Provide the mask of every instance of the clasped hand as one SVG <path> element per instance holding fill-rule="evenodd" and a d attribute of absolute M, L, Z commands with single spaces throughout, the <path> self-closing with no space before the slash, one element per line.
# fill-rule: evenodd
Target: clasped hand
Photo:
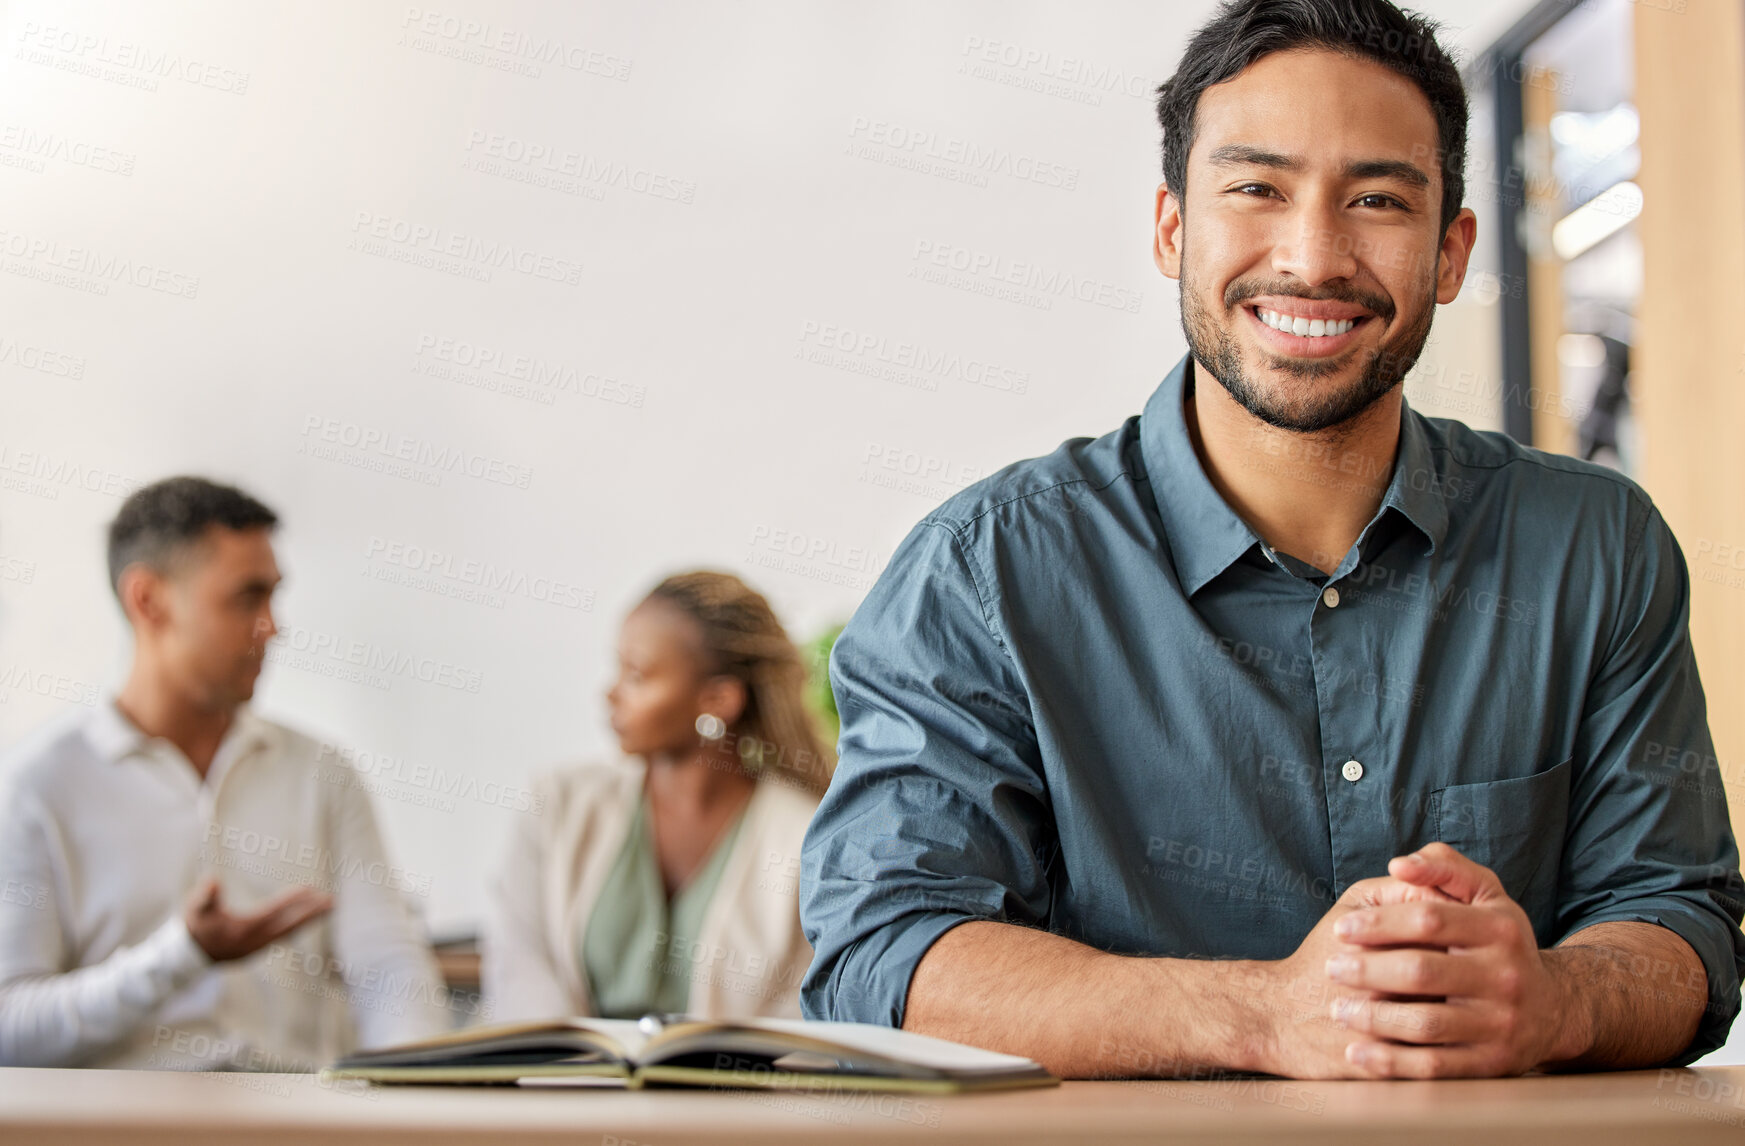
<path fill-rule="evenodd" d="M 1538 947 L 1530 921 L 1493 872 L 1442 843 L 1390 861 L 1389 875 L 1353 884 L 1292 955 L 1278 964 L 1287 992 L 1326 1003 L 1307 1020 L 1276 1024 L 1268 1070 L 1298 1077 L 1432 1078 L 1518 1075 L 1561 1056 L 1561 1046 L 1573 1036 L 1565 984 Z"/>

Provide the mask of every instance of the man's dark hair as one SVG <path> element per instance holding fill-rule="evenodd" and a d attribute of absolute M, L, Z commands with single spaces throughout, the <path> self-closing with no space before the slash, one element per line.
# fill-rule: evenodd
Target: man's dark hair
<path fill-rule="evenodd" d="M 1440 238 L 1463 206 L 1469 107 L 1459 68 L 1436 41 L 1437 24 L 1383 0 L 1226 0 L 1211 20 L 1194 32 L 1175 75 L 1158 87 L 1157 116 L 1163 131 L 1163 171 L 1166 184 L 1181 202 L 1187 185 L 1188 154 L 1194 142 L 1199 95 L 1207 88 L 1229 80 L 1266 55 L 1286 50 L 1321 49 L 1378 62 L 1413 81 L 1427 98 L 1438 126 L 1438 148 L 1435 159 L 1443 174 Z"/>
<path fill-rule="evenodd" d="M 279 520 L 272 510 L 239 489 L 193 476 L 176 476 L 140 488 L 126 500 L 109 528 L 107 557 L 111 585 L 119 598 L 119 579 L 124 569 L 137 561 L 161 572 L 200 540 L 210 526 L 217 525 L 230 529 L 273 528 Z"/>

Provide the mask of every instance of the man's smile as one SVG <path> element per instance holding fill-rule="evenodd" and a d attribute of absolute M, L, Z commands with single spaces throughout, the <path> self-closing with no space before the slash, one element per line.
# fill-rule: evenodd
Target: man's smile
<path fill-rule="evenodd" d="M 1247 301 L 1241 307 L 1262 345 L 1278 354 L 1299 358 L 1327 358 L 1340 354 L 1353 344 L 1362 330 L 1375 317 L 1360 307 L 1339 302 L 1317 302 L 1299 299 Z"/>

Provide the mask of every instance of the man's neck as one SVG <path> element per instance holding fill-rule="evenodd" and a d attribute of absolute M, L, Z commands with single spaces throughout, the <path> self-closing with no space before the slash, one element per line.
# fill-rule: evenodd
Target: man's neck
<path fill-rule="evenodd" d="M 1283 430 L 1264 423 L 1238 403 L 1197 360 L 1191 365 L 1197 382 L 1183 406 L 1188 432 L 1205 473 L 1225 502 L 1271 547 L 1332 574 L 1378 510 L 1392 477 L 1398 447 L 1402 398 L 1397 387 L 1353 420 L 1321 433 L 1306 434 Z"/>
<path fill-rule="evenodd" d="M 204 707 L 193 702 L 164 679 L 164 675 L 153 671 L 136 659 L 127 681 L 115 700 L 122 714 L 146 735 L 167 740 L 181 751 L 204 781 L 218 747 L 233 721 L 236 709 Z"/>

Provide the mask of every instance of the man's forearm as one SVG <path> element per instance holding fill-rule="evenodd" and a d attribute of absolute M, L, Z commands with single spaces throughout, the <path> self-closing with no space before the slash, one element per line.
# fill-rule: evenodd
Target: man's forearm
<path fill-rule="evenodd" d="M 1695 1036 L 1708 1003 L 1707 975 L 1700 958 L 1678 934 L 1656 924 L 1631 921 L 1604 922 L 1584 929 L 1543 953 L 1566 992 L 1567 1038 L 1541 1070 L 1626 1069 L 1653 1066 L 1668 1061 L 1684 1050 Z"/>
<path fill-rule="evenodd" d="M 1122 956 L 1106 953 L 1047 932 L 991 921 L 974 921 L 954 927 L 933 944 L 912 975 L 902 1028 L 1029 1057 L 1063 1078 L 1177 1074 L 1195 1068 L 1257 1069 L 1268 1038 L 1266 1023 L 1249 1001 L 1260 963 Z"/>
<path fill-rule="evenodd" d="M 138 945 L 120 949 L 101 962 L 63 973 L 24 976 L 0 986 L 0 1066 L 81 1066 L 85 1061 L 131 1036 L 165 999 L 188 984 L 208 965 L 179 918 L 167 922 Z"/>

